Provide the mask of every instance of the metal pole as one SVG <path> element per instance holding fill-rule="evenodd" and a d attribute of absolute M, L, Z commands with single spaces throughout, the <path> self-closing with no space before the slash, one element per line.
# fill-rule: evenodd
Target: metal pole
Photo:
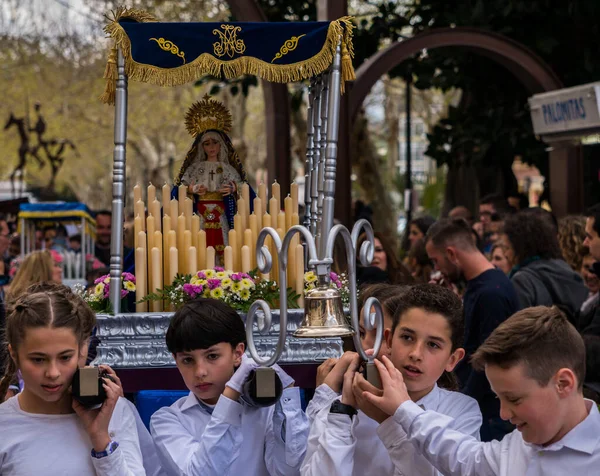
<path fill-rule="evenodd" d="M 21 224 L 20 228 L 22 231 L 22 233 L 20 237 L 21 253 L 21 258 L 23 258 L 27 254 L 25 236 L 26 238 L 27 232 L 28 224 L 24 218 L 21 218 Z"/>
<path fill-rule="evenodd" d="M 413 186 L 412 181 L 412 171 L 411 148 L 411 105 L 412 83 L 412 75 L 408 74 L 406 78 L 406 159 L 406 175 L 405 198 L 405 204 L 407 224 L 412 220 L 412 190 Z"/>
<path fill-rule="evenodd" d="M 338 41 L 329 79 L 328 110 L 328 123 L 326 141 L 326 152 L 324 172 L 322 221 L 320 225 L 322 239 L 319 244 L 319 255 L 320 259 L 325 259 L 327 248 L 327 238 L 333 226 L 334 218 L 334 207 L 337 153 L 337 147 L 339 123 L 340 103 L 341 69 L 341 45 Z M 324 280 L 329 281 L 329 275 L 326 275 Z"/>
<path fill-rule="evenodd" d="M 330 71 L 323 72 L 323 87 L 321 101 L 321 138 L 319 146 L 320 150 L 318 182 L 317 217 L 317 245 L 319 252 L 319 257 L 323 259 L 322 250 L 327 238 L 327 233 L 321 225 L 323 210 L 325 171 L 327 141 L 328 121 L 328 114 L 330 90 L 329 79 L 330 81 Z"/>
<path fill-rule="evenodd" d="M 118 76 L 116 86 L 114 143 L 113 164 L 113 196 L 112 205 L 111 238 L 110 283 L 110 298 L 112 310 L 115 315 L 119 314 L 121 301 L 121 279 L 123 263 L 123 221 L 126 173 L 125 165 L 126 161 L 127 113 L 127 78 L 125 72 L 125 63 L 122 51 L 118 50 L 117 64 Z"/>
<path fill-rule="evenodd" d="M 313 150 L 313 164 L 311 182 L 311 227 L 310 229 L 314 236 L 317 234 L 317 219 L 318 197 L 318 182 L 320 163 L 321 150 L 319 146 L 321 138 L 321 111 L 322 99 L 321 95 L 322 87 L 322 79 L 320 75 L 316 81 L 316 89 L 314 94 L 313 119 L 313 126 L 314 134 L 313 141 L 314 145 Z"/>
<path fill-rule="evenodd" d="M 87 241 L 86 224 L 86 219 L 82 217 L 81 222 L 81 226 L 82 228 L 80 236 L 81 242 L 79 260 L 81 264 L 80 271 L 78 278 L 85 279 L 86 275 L 86 260 L 85 258 L 88 251 Z"/>
<path fill-rule="evenodd" d="M 313 127 L 313 108 L 315 80 L 312 78 L 310 84 L 308 94 L 307 119 L 307 143 L 305 165 L 304 203 L 305 205 L 303 224 L 305 227 L 310 228 L 310 223 L 312 212 L 312 201 L 310 193 L 311 188 L 313 161 L 313 149 L 314 145 L 313 138 L 314 134 Z"/>

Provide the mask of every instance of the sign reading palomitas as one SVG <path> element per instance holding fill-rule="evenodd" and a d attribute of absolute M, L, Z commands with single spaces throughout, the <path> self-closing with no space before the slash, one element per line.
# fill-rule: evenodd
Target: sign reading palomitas
<path fill-rule="evenodd" d="M 600 82 L 588 84 L 535 95 L 529 98 L 529 103 L 534 132 L 537 136 L 541 136 L 544 141 L 549 142 L 555 140 L 569 140 L 578 139 L 600 132 Z"/>

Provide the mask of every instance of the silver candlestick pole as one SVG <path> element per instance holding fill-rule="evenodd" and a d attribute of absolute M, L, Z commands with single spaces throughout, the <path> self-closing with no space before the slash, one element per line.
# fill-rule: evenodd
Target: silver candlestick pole
<path fill-rule="evenodd" d="M 125 61 L 122 51 L 118 48 L 116 57 L 118 75 L 116 85 L 115 108 L 114 149 L 113 158 L 113 187 L 111 241 L 110 280 L 110 300 L 114 315 L 118 315 L 120 311 L 121 297 L 121 280 L 123 265 L 123 221 L 126 174 L 125 166 L 126 162 L 127 123 L 128 81 L 125 72 Z"/>
<path fill-rule="evenodd" d="M 305 167 L 304 201 L 305 205 L 303 224 L 305 227 L 310 228 L 310 222 L 312 214 L 311 184 L 312 180 L 313 166 L 314 131 L 313 130 L 313 106 L 315 81 L 313 78 L 310 83 L 308 95 L 307 118 L 307 141 Z"/>
<path fill-rule="evenodd" d="M 269 366 L 275 363 L 283 352 L 287 327 L 287 278 L 288 250 L 293 236 L 300 233 L 304 239 L 307 257 L 307 268 L 314 269 L 320 286 L 306 294 L 305 317 L 302 326 L 295 332 L 294 337 L 330 337 L 352 335 L 356 349 L 362 359 L 372 364 L 380 349 L 383 336 L 383 313 L 381 305 L 376 298 L 367 299 L 362 311 L 364 327 L 368 330 L 376 329 L 376 339 L 372 355 L 367 354 L 356 331 L 359 327 L 359 320 L 357 299 L 356 266 L 357 251 L 361 262 L 365 267 L 372 261 L 374 253 L 374 235 L 371 225 L 365 220 L 360 220 L 354 225 L 352 233 L 342 225 L 333 226 L 338 132 L 339 126 L 341 71 L 341 43 L 339 41 L 330 71 L 324 74 L 311 84 L 309 99 L 309 128 L 312 124 L 313 136 L 308 138 L 307 157 L 308 177 L 311 182 L 306 186 L 310 193 L 309 217 L 303 222 L 311 227 L 297 226 L 290 227 L 282 241 L 274 228 L 264 228 L 259 235 L 256 247 L 257 265 L 262 274 L 270 273 L 273 260 L 268 248 L 263 245 L 269 235 L 274 242 L 279 264 L 280 288 L 280 326 L 277 346 L 270 358 L 262 358 L 258 353 L 254 342 L 253 327 L 255 320 L 259 319 L 258 328 L 261 335 L 269 332 L 272 322 L 271 310 L 264 300 L 254 302 L 247 315 L 246 328 L 249 352 L 259 365 Z M 339 235 L 345 244 L 348 267 L 351 329 L 347 323 L 342 306 L 339 290 L 330 288 L 330 275 L 333 262 L 334 244 Z M 356 250 L 360 233 L 365 233 L 367 237 L 360 250 Z"/>
<path fill-rule="evenodd" d="M 278 258 L 280 282 L 280 323 L 279 336 L 276 350 L 270 358 L 266 359 L 261 358 L 256 349 L 253 332 L 253 326 L 255 319 L 259 319 L 257 326 L 260 333 L 264 335 L 269 332 L 272 322 L 271 311 L 267 302 L 263 300 L 257 300 L 251 305 L 246 318 L 246 332 L 248 349 L 254 360 L 261 365 L 270 366 L 277 362 L 284 350 L 287 326 L 287 266 L 289 246 L 294 235 L 300 233 L 306 241 L 309 259 L 309 263 L 316 262 L 317 254 L 314 240 L 309 230 L 303 226 L 295 225 L 288 230 L 282 242 L 276 230 L 270 227 L 262 229 L 257 240 L 256 249 L 257 267 L 262 274 L 270 273 L 273 262 L 272 256 L 264 243 L 268 236 L 272 237 Z M 258 314 L 259 308 L 263 312 L 262 323 Z"/>
<path fill-rule="evenodd" d="M 321 75 L 316 80 L 314 91 L 314 102 L 312 110 L 313 123 L 313 151 L 310 189 L 311 205 L 310 228 L 311 232 L 316 235 L 318 228 L 318 200 L 319 196 L 318 189 L 318 182 L 321 151 L 320 147 L 321 135 L 321 103 L 322 105 L 321 93 L 323 84 Z"/>

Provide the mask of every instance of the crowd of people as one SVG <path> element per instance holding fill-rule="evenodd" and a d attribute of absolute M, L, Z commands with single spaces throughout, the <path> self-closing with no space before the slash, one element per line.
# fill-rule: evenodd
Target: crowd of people
<path fill-rule="evenodd" d="M 600 463 L 600 304 L 600 204 L 582 216 L 556 220 L 551 213 L 494 197 L 483 197 L 476 221 L 465 207 L 454 208 L 446 218 L 419 217 L 408 224 L 406 249 L 398 254 L 388 237 L 376 232 L 372 266 L 359 266 L 360 307 L 371 297 L 379 299 L 384 311 L 384 340 L 375 362 L 381 384 L 377 387 L 363 375 L 364 365 L 354 348 L 319 365 L 313 395 L 304 411 L 294 379 L 276 364 L 273 368 L 283 390 L 275 405 L 261 406 L 247 396 L 247 384 L 259 365 L 246 355 L 246 329 L 238 313 L 222 302 L 198 297 L 182 306 L 171 320 L 165 342 L 190 393 L 153 414 L 148 433 L 134 407 L 126 401 L 116 372 L 105 366 L 110 378 L 103 381 L 107 397 L 100 408 L 89 409 L 72 399 L 68 389 L 76 369 L 85 364 L 95 318 L 80 297 L 59 283 L 56 261 L 50 251 L 36 251 L 24 260 L 7 291 L 5 333 L 7 356 L 0 392 L 0 425 L 10 437 L 0 439 L 0 474 L 87 474 L 110 475 L 156 474 L 347 475 L 549 475 L 578 471 L 591 475 Z M 373 348 L 376 331 L 362 322 L 358 331 L 364 349 Z M 60 434 L 60 438 L 35 438 L 41 435 Z M 30 268 L 28 280 L 19 276 Z"/>

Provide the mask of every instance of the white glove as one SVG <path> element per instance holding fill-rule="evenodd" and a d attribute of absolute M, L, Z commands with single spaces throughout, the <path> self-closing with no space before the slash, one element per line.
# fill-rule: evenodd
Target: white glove
<path fill-rule="evenodd" d="M 250 357 L 243 353 L 241 364 L 227 383 L 226 385 L 240 394 L 242 391 L 242 387 L 251 372 L 260 366 Z"/>
<path fill-rule="evenodd" d="M 284 389 L 291 386 L 295 383 L 295 380 L 286 373 L 279 365 L 275 364 L 271 367 L 275 371 L 279 378 L 282 384 L 282 388 Z"/>

